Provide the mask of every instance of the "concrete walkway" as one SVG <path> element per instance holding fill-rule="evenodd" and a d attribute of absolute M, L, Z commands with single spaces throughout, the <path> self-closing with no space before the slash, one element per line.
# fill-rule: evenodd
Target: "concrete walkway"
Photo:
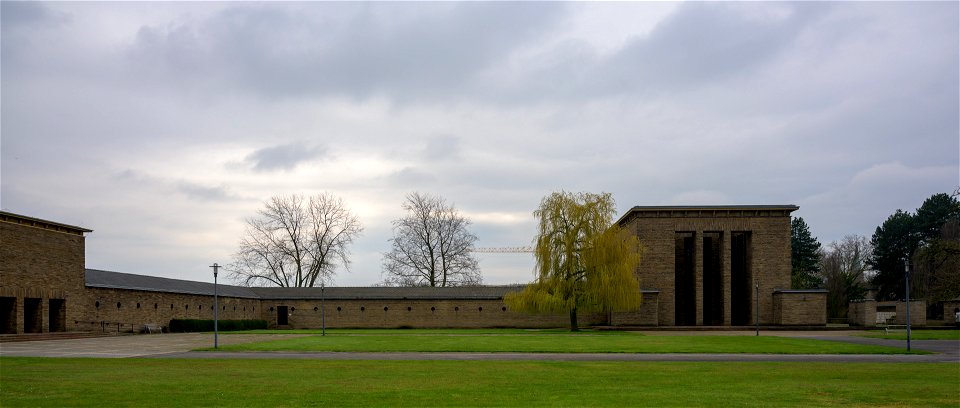
<path fill-rule="evenodd" d="M 213 346 L 213 334 L 188 333 L 184 334 L 163 334 L 38 341 L 0 344 L 0 356 L 75 357 L 119 358 L 135 357 L 213 359 L 239 358 L 256 359 L 384 360 L 533 360 L 556 361 L 718 361 L 835 362 L 905 362 L 928 363 L 960 363 L 960 341 L 942 340 L 912 341 L 912 348 L 937 353 L 928 355 L 788 355 L 766 354 L 655 354 L 633 353 L 468 353 L 464 352 L 424 353 L 409 352 L 391 353 L 305 352 L 192 352 L 190 350 Z M 905 349 L 905 341 L 867 338 L 849 335 L 856 332 L 772 332 L 760 334 L 889 346 Z M 298 334 L 221 334 L 218 342 L 222 345 L 237 344 L 305 336 Z M 747 331 L 724 333 L 724 335 L 753 335 Z M 702 334 L 718 335 L 717 331 Z"/>
<path fill-rule="evenodd" d="M 140 357 L 162 354 L 188 352 L 186 351 L 213 346 L 214 335 L 205 333 L 171 333 L 169 334 L 152 334 L 76 339 L 50 340 L 22 342 L 0 343 L 0 356 L 6 357 L 19 356 L 58 357 L 88 357 L 111 358 Z M 220 345 L 238 344 L 305 336 L 293 334 L 222 334 L 217 337 Z"/>

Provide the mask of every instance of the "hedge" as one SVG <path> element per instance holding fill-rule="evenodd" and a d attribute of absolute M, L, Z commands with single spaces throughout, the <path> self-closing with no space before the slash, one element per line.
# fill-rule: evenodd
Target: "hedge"
<path fill-rule="evenodd" d="M 214 330 L 214 320 L 190 319 L 171 319 L 169 326 L 169 332 L 208 332 Z M 248 330 L 267 329 L 268 325 L 267 321 L 263 320 L 218 320 L 217 327 L 218 331 L 237 331 Z"/>

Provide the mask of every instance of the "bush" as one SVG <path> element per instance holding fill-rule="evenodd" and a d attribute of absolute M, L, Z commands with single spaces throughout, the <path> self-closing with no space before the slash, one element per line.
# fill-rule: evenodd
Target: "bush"
<path fill-rule="evenodd" d="M 169 332 L 202 332 L 214 330 L 214 320 L 188 319 L 171 319 L 169 326 Z M 264 320 L 218 320 L 217 326 L 218 331 L 234 331 L 267 329 L 267 322 Z"/>

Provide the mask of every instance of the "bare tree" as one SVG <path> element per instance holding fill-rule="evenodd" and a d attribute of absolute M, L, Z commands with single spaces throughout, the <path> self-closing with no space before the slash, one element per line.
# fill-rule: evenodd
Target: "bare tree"
<path fill-rule="evenodd" d="M 848 235 L 838 242 L 831 243 L 826 249 L 821 251 L 821 272 L 824 286 L 828 291 L 827 309 L 829 318 L 847 318 L 848 304 L 850 300 L 862 299 L 866 292 L 866 283 L 869 279 L 870 270 L 867 262 L 872 250 L 869 240 L 865 237 L 857 235 Z"/>
<path fill-rule="evenodd" d="M 400 286 L 429 286 L 438 287 L 476 285 L 482 282 L 478 263 L 472 253 L 477 237 L 468 231 L 469 221 L 441 197 L 427 195 L 415 192 L 408 195 L 402 207 L 408 213 L 404 217 L 393 221 L 394 236 L 390 241 L 392 246 L 390 251 L 384 255 L 383 266 L 384 284 Z"/>
<path fill-rule="evenodd" d="M 328 193 L 323 193 L 305 198 L 301 195 L 275 196 L 265 203 L 265 207 L 256 216 L 246 220 L 247 228 L 233 262 L 229 267 L 231 278 L 247 286 L 263 285 L 286 287 L 313 287 L 332 278 L 340 265 L 349 270 L 349 246 L 363 229 L 356 216 L 351 213 L 340 198 Z"/>

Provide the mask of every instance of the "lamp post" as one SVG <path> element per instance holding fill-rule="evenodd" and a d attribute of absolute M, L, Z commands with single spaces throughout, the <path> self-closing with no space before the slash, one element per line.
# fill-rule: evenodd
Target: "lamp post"
<path fill-rule="evenodd" d="M 756 336 L 759 336 L 759 281 L 755 279 L 755 318 Z"/>
<path fill-rule="evenodd" d="M 218 313 L 219 309 L 218 304 L 217 281 L 218 270 L 221 266 L 215 263 L 210 266 L 215 271 L 213 272 L 214 278 L 214 348 L 217 349 L 218 347 Z"/>
<path fill-rule="evenodd" d="M 911 328 L 910 311 L 911 307 L 910 300 L 910 280 L 909 263 L 909 259 L 904 261 L 905 273 L 905 289 L 906 311 L 906 329 L 907 347 L 907 351 L 911 351 Z"/>
<path fill-rule="evenodd" d="M 325 301 L 324 303 L 325 298 L 324 293 L 325 285 L 323 280 L 321 280 L 321 312 L 322 332 L 322 336 L 325 336 Z"/>

